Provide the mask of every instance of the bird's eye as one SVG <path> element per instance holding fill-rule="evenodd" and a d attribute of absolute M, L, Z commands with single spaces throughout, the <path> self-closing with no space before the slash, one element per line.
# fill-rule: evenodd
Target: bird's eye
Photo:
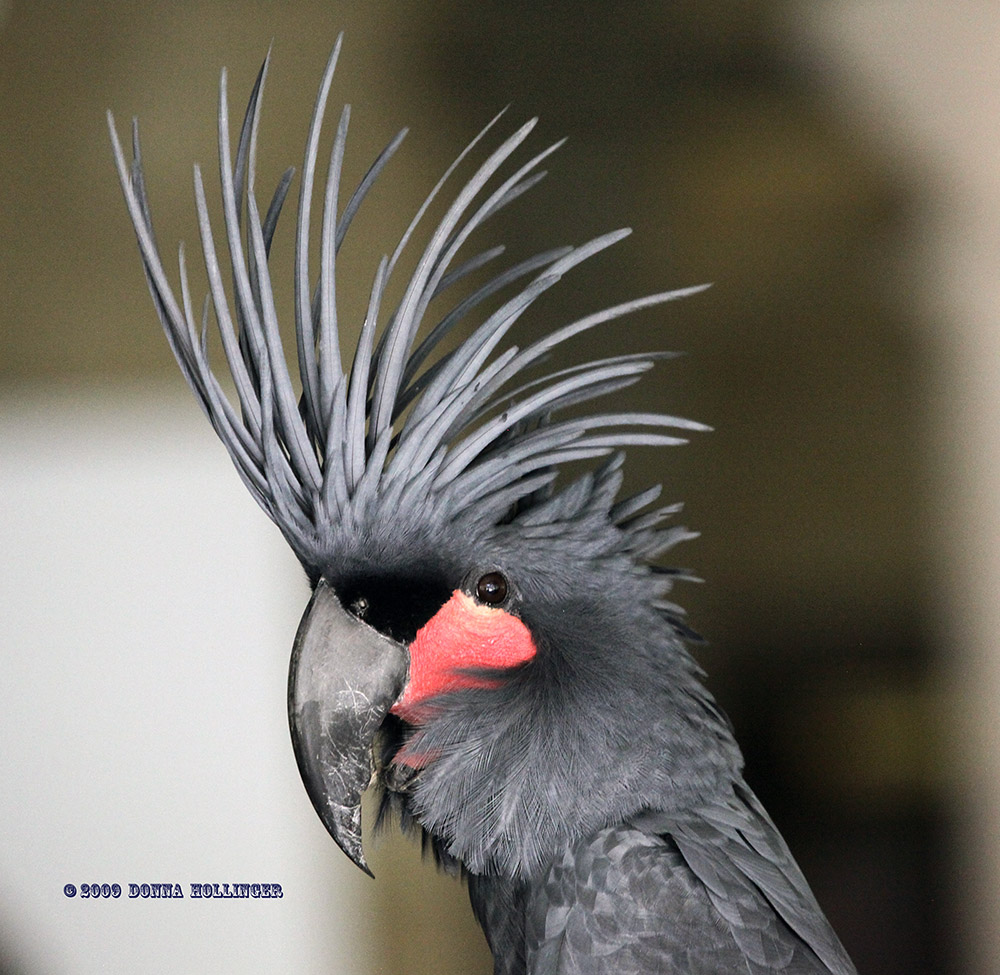
<path fill-rule="evenodd" d="M 478 580 L 475 593 L 479 602 L 491 606 L 503 603 L 508 596 L 508 584 L 506 578 L 500 572 L 494 571 L 484 575 Z"/>
<path fill-rule="evenodd" d="M 369 608 L 369 601 L 363 596 L 358 596 L 349 604 L 349 612 L 356 617 L 363 620 L 367 616 Z"/>

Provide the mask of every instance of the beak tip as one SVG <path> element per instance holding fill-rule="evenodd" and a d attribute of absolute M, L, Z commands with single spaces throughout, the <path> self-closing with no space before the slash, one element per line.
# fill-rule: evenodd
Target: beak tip
<path fill-rule="evenodd" d="M 367 862 L 363 849 L 360 830 L 360 825 L 357 832 L 350 829 L 330 829 L 329 824 L 327 828 L 340 848 L 357 867 L 370 877 L 375 877 Z"/>
<path fill-rule="evenodd" d="M 363 851 L 360 803 L 349 805 L 342 805 L 328 800 L 326 815 L 320 814 L 324 825 L 339 847 L 355 865 L 370 877 L 374 876 L 367 862 Z"/>

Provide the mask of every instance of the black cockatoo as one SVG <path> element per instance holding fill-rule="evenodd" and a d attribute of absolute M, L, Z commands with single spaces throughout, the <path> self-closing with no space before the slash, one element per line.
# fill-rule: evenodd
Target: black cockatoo
<path fill-rule="evenodd" d="M 455 286 L 503 255 L 499 245 L 457 257 L 488 219 L 537 183 L 550 146 L 516 168 L 511 161 L 534 127 L 530 121 L 500 143 L 459 190 L 429 238 L 395 307 L 385 309 L 387 285 L 431 203 L 497 119 L 461 152 L 376 271 L 357 347 L 346 364 L 339 343 L 335 275 L 338 250 L 360 205 L 405 133 L 383 150 L 345 205 L 338 185 L 350 112 L 345 107 L 332 144 L 321 209 L 318 262 L 310 251 L 319 138 L 340 41 L 321 82 L 302 167 L 295 243 L 294 294 L 298 381 L 293 383 L 281 342 L 267 263 L 271 241 L 294 171 L 284 173 L 265 213 L 256 202 L 255 151 L 266 60 L 254 87 L 233 157 L 223 72 L 219 116 L 220 168 L 231 309 L 199 169 L 193 178 L 210 294 L 197 321 L 180 250 L 180 301 L 170 286 L 154 237 L 135 127 L 129 166 L 109 117 L 117 167 L 154 302 L 177 361 L 250 492 L 283 533 L 308 575 L 313 593 L 294 641 L 287 700 L 293 743 L 306 789 L 322 821 L 349 857 L 364 870 L 359 799 L 371 784 L 407 826 L 421 830 L 441 863 L 463 871 L 499 975 L 611 973 L 855 973 L 773 823 L 743 779 L 741 751 L 687 649 L 683 612 L 664 598 L 678 573 L 650 563 L 689 533 L 663 524 L 678 507 L 653 507 L 659 488 L 619 500 L 623 446 L 683 443 L 675 434 L 701 425 L 661 414 L 573 409 L 636 382 L 662 354 L 616 355 L 538 375 L 550 350 L 592 327 L 699 289 L 656 294 L 591 314 L 526 345 L 496 351 L 524 311 L 567 272 L 627 234 L 619 231 L 516 262 L 449 305 Z M 206 328 L 213 312 L 237 402 L 228 400 L 208 362 Z M 599 465 L 568 484 L 556 480 L 562 464 L 596 458 Z M 446 352 L 442 340 L 477 312 L 478 324 Z"/>

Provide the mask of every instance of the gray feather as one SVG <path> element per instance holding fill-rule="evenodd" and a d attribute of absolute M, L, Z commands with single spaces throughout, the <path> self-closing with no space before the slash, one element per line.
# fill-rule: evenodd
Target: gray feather
<path fill-rule="evenodd" d="M 495 214 L 533 188 L 544 174 L 538 167 L 562 142 L 552 144 L 500 175 L 536 125 L 532 119 L 500 142 L 459 190 L 424 247 L 398 306 L 385 317 L 382 300 L 392 273 L 432 203 L 456 169 L 498 123 L 501 112 L 463 150 L 421 204 L 391 254 L 376 269 L 360 340 L 345 375 L 337 310 L 336 255 L 359 210 L 403 140 L 405 129 L 377 156 L 339 214 L 340 178 L 347 146 L 348 108 L 342 113 L 323 180 L 318 274 L 311 274 L 310 238 L 314 193 L 320 180 L 318 148 L 341 41 L 339 37 L 321 79 L 304 151 L 295 234 L 294 293 L 297 377 L 291 375 L 282 345 L 268 262 L 276 227 L 295 173 L 290 167 L 281 177 L 262 218 L 256 195 L 256 156 L 262 98 L 271 55 L 255 78 L 233 157 L 230 140 L 226 73 L 221 75 L 218 134 L 224 241 L 232 272 L 232 304 L 227 296 L 200 168 L 194 167 L 195 201 L 211 306 L 235 395 L 235 406 L 224 395 L 196 326 L 183 252 L 179 260 L 181 300 L 177 301 L 154 239 L 136 125 L 133 129 L 133 159 L 129 165 L 108 113 L 115 159 L 154 303 L 178 363 L 251 493 L 281 529 L 305 564 L 315 564 L 338 533 L 364 521 L 387 497 L 405 497 L 454 521 L 482 518 L 503 498 L 512 503 L 541 491 L 549 469 L 632 445 L 666 446 L 683 440 L 648 427 L 704 428 L 669 416 L 600 414 L 539 434 L 533 427 L 558 411 L 631 384 L 665 353 L 618 356 L 521 379 L 557 346 L 590 327 L 699 289 L 668 292 L 617 305 L 561 327 L 525 348 L 498 349 L 502 339 L 539 296 L 574 267 L 627 235 L 625 230 L 602 235 L 581 246 L 551 250 L 503 268 L 457 303 L 418 341 L 431 302 L 505 252 L 498 243 L 462 259 L 462 246 Z M 439 356 L 440 342 L 495 294 L 512 286 L 519 287 L 453 350 Z M 624 427 L 598 434 L 596 427 Z"/>

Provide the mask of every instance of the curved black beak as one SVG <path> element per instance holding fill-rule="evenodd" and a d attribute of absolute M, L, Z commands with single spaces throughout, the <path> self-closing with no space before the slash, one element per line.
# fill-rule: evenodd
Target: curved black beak
<path fill-rule="evenodd" d="M 407 648 L 383 635 L 346 611 L 329 585 L 321 579 L 315 590 L 298 627 L 291 658 L 288 691 L 288 708 L 291 737 L 303 783 L 320 818 L 339 846 L 358 867 L 371 875 L 363 854 L 361 827 L 361 795 L 371 781 L 373 770 L 372 744 L 386 714 L 403 690 L 408 670 Z"/>

